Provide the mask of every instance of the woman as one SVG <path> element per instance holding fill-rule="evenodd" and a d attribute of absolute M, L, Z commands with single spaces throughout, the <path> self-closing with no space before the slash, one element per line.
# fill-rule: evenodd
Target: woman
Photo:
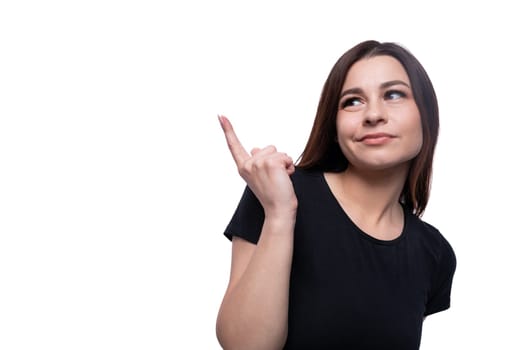
<path fill-rule="evenodd" d="M 217 334 L 220 344 L 226 349 L 419 349 L 423 319 L 428 315 L 447 309 L 456 262 L 452 248 L 438 230 L 420 219 L 428 200 L 433 157 L 439 126 L 437 101 L 433 87 L 423 67 L 411 53 L 397 44 L 366 41 L 349 50 L 336 62 L 325 83 L 311 134 L 299 162 L 295 165 L 290 157 L 270 146 L 246 153 L 227 118 L 219 117 L 229 148 L 247 187 L 224 235 L 232 240 L 232 261 L 230 279 L 217 319 Z"/>

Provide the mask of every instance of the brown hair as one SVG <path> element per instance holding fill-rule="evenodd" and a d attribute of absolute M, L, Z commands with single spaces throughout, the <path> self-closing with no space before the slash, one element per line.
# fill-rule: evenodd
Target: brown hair
<path fill-rule="evenodd" d="M 314 170 L 342 172 L 348 167 L 348 161 L 342 152 L 336 140 L 336 120 L 339 96 L 349 70 L 354 63 L 362 59 L 382 55 L 390 56 L 398 60 L 404 68 L 409 78 L 414 98 L 420 114 L 423 137 L 423 144 L 419 153 L 412 161 L 401 196 L 400 201 L 417 216 L 421 216 L 425 209 L 429 198 L 434 150 L 437 142 L 439 127 L 439 113 L 437 100 L 432 83 L 420 62 L 406 49 L 396 43 L 382 43 L 371 40 L 362 42 L 349 50 L 340 57 L 330 72 L 323 88 L 312 130 L 304 150 L 297 164 L 298 168 Z"/>

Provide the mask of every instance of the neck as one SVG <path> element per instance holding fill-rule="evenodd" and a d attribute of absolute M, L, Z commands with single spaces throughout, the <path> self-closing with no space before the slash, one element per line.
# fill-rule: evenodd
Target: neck
<path fill-rule="evenodd" d="M 359 170 L 350 166 L 340 175 L 340 184 L 343 196 L 343 200 L 351 207 L 353 212 L 360 217 L 367 217 L 371 224 L 378 223 L 386 218 L 392 218 L 401 214 L 401 207 L 399 200 L 401 194 L 405 183 L 408 172 L 408 164 L 402 164 L 395 168 L 378 171 Z"/>

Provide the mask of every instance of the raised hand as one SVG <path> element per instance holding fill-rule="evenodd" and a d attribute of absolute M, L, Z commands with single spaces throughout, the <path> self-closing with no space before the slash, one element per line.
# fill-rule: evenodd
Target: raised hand
<path fill-rule="evenodd" d="M 275 146 L 268 146 L 262 149 L 254 148 L 249 154 L 242 145 L 237 137 L 229 120 L 223 116 L 219 116 L 219 121 L 224 132 L 227 143 L 240 175 L 259 200 L 265 211 L 266 217 L 280 217 L 291 213 L 295 213 L 297 206 L 297 200 L 290 177 L 295 170 L 292 158 L 286 154 L 281 152 L 277 152 Z"/>

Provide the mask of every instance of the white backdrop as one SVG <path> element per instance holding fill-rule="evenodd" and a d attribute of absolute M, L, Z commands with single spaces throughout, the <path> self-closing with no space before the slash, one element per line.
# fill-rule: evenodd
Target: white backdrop
<path fill-rule="evenodd" d="M 296 158 L 302 150 L 311 127 L 322 85 L 335 60 L 347 49 L 365 39 L 398 42 L 410 49 L 426 68 L 435 85 L 441 108 L 441 132 L 436 158 L 432 197 L 424 218 L 439 228 L 455 248 L 458 262 L 450 310 L 425 320 L 421 349 L 523 349 L 524 284 L 523 219 L 523 135 L 524 27 L 520 9 L 512 1 L 431 3 L 394 1 L 327 1 L 313 5 L 306 2 L 158 1 L 2 1 L 0 8 L 0 349 L 219 349 L 215 336 L 215 319 L 229 274 L 230 244 L 222 235 L 244 188 L 228 152 L 216 116 L 218 112 L 229 116 L 246 148 L 273 144 Z"/>

